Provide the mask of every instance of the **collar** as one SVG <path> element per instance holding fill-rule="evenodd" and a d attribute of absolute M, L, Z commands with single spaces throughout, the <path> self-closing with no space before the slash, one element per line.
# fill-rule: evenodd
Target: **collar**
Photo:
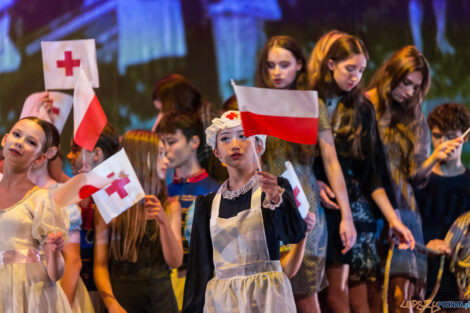
<path fill-rule="evenodd" d="M 204 168 L 200 170 L 200 171 L 193 175 L 187 178 L 180 177 L 176 177 L 176 175 L 173 179 L 173 183 L 179 184 L 186 183 L 195 183 L 200 181 L 208 177 L 209 176 L 205 169 Z"/>

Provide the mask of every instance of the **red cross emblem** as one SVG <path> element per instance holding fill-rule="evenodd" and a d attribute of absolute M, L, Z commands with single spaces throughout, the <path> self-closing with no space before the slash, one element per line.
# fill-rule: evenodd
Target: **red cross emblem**
<path fill-rule="evenodd" d="M 52 113 L 56 115 L 59 115 L 60 113 L 60 109 L 56 107 L 52 107 L 51 110 Z"/>
<path fill-rule="evenodd" d="M 300 206 L 301 202 L 300 204 L 300 201 L 298 201 L 297 196 L 298 196 L 300 192 L 300 188 L 297 186 L 296 186 L 293 191 L 295 200 L 297 206 Z"/>
<path fill-rule="evenodd" d="M 238 119 L 238 114 L 234 112 L 229 113 L 231 114 L 226 115 L 226 118 L 232 120 L 236 119 L 237 117 Z"/>
<path fill-rule="evenodd" d="M 128 194 L 124 187 L 128 184 L 130 183 L 130 179 L 128 177 L 124 177 L 114 181 L 113 182 L 109 187 L 105 189 L 106 193 L 110 196 L 114 193 L 117 192 L 120 198 L 122 199 L 128 196 Z"/>
<path fill-rule="evenodd" d="M 68 76 L 73 76 L 73 68 L 75 67 L 79 67 L 82 60 L 78 59 L 73 59 L 72 56 L 72 51 L 65 51 L 64 53 L 65 57 L 64 60 L 57 60 L 57 67 L 60 68 L 65 68 L 65 75 Z"/>

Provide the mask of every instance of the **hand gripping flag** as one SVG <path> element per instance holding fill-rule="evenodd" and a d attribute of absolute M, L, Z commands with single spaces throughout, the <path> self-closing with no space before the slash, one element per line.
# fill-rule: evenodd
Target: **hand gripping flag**
<path fill-rule="evenodd" d="M 303 144 L 316 144 L 318 128 L 318 99 L 316 91 L 286 90 L 238 86 L 234 84 L 233 85 L 241 114 L 242 125 L 246 136 L 251 136 L 257 134 L 263 134 L 273 136 L 291 142 Z"/>
<path fill-rule="evenodd" d="M 299 180 L 293 167 L 290 161 L 285 161 L 286 168 L 287 168 L 285 172 L 281 174 L 281 177 L 285 178 L 288 180 L 292 187 L 296 203 L 301 216 L 304 218 L 306 217 L 309 210 L 309 204 L 305 194 Z"/>
<path fill-rule="evenodd" d="M 80 69 L 83 69 L 92 82 L 94 88 L 99 88 L 99 82 L 95 43 L 95 39 L 87 39 L 85 40 L 55 41 L 49 42 L 41 42 L 45 86 L 46 90 L 55 89 L 73 89 L 79 73 Z"/>
<path fill-rule="evenodd" d="M 99 137 L 107 122 L 107 119 L 86 75 L 83 71 L 80 70 L 74 92 L 74 103 L 73 107 L 74 119 L 74 140 L 76 144 L 90 151 L 92 151 Z"/>
<path fill-rule="evenodd" d="M 61 92 L 38 92 L 32 94 L 25 100 L 20 118 L 30 116 L 34 116 L 47 121 L 55 125 L 59 132 L 61 133 L 71 110 L 72 109 L 73 97 L 68 94 Z M 51 108 L 41 100 L 47 95 L 51 101 L 52 99 Z"/>
<path fill-rule="evenodd" d="M 145 194 L 132 166 L 124 150 L 124 148 L 100 164 L 92 170 L 95 174 L 108 177 L 114 177 L 115 179 L 110 185 L 93 194 L 93 199 L 105 222 L 108 223 L 137 202 L 144 198 Z"/>

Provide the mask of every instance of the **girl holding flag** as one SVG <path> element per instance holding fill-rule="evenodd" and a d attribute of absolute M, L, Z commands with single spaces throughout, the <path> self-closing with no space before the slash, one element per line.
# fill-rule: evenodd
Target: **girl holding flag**
<path fill-rule="evenodd" d="M 414 247 L 414 238 L 395 213 L 385 190 L 390 191 L 388 174 L 378 134 L 372 105 L 363 97 L 359 83 L 367 64 L 368 53 L 362 41 L 354 36 L 342 34 L 332 42 L 323 59 L 319 60 L 320 66 L 318 73 L 308 73 L 313 79 L 312 88 L 318 91 L 320 97 L 325 101 L 339 159 L 346 181 L 354 222 L 358 231 L 358 242 L 347 255 L 340 254 L 340 240 L 334 233 L 339 221 L 339 214 L 333 210 L 327 210 L 327 218 L 329 237 L 327 256 L 327 275 L 331 285 L 327 289 L 327 303 L 333 312 L 348 312 L 350 308 L 354 312 L 369 312 L 367 282 L 373 282 L 377 279 L 378 259 L 375 241 L 376 219 L 373 202 L 377 205 L 389 223 L 390 228 L 400 239 L 402 248 Z M 316 163 L 319 177 L 325 179 L 321 162 Z M 331 193 L 328 187 L 324 185 L 327 193 Z M 314 60 L 310 63 L 319 62 Z"/>
<path fill-rule="evenodd" d="M 68 218 L 65 208 L 53 206 L 51 192 L 37 187 L 29 179 L 29 173 L 33 165 L 39 165 L 47 160 L 47 156 L 51 151 L 53 141 L 50 124 L 37 118 L 29 117 L 22 119 L 15 124 L 10 132 L 3 137 L 2 144 L 5 159 L 3 177 L 0 182 L 0 282 L 0 312 L 38 312 L 71 312 L 69 304 L 65 295 L 57 283 L 64 271 L 64 260 L 61 253 L 68 228 Z M 44 250 L 45 262 L 42 258 L 41 250 Z"/>
<path fill-rule="evenodd" d="M 136 204 L 124 212 L 107 226 L 101 216 L 95 221 L 96 229 L 96 239 L 99 249 L 95 249 L 94 269 L 96 285 L 110 313 L 121 312 L 153 312 L 170 313 L 178 310 L 170 279 L 171 268 L 177 268 L 182 263 L 183 251 L 181 239 L 181 215 L 179 202 L 168 199 L 165 182 L 166 170 L 168 163 L 165 156 L 164 146 L 155 133 L 143 130 L 131 130 L 124 135 L 122 144 L 125 149 L 146 194 L 144 202 Z"/>
<path fill-rule="evenodd" d="M 245 137 L 241 125 L 240 115 L 238 111 L 227 111 L 219 118 L 213 119 L 211 126 L 206 129 L 207 143 L 211 146 L 216 157 L 227 166 L 229 177 L 216 193 L 198 197 L 196 201 L 183 306 L 183 312 L 194 313 L 203 312 L 296 312 L 295 305 L 289 280 L 282 271 L 279 256 L 280 241 L 287 243 L 298 243 L 305 237 L 306 225 L 299 214 L 291 187 L 287 180 L 276 177 L 266 172 L 256 172 L 258 156 L 264 151 L 265 136 L 257 135 L 250 138 Z"/>
<path fill-rule="evenodd" d="M 317 293 L 327 286 L 327 281 L 324 275 L 327 239 L 327 234 L 324 211 L 319 202 L 319 192 L 315 176 L 312 169 L 314 150 L 313 146 L 290 143 L 274 137 L 268 137 L 266 152 L 263 158 L 264 163 L 269 171 L 276 175 L 280 175 L 285 170 L 284 161 L 291 161 L 309 203 L 309 211 L 315 214 L 317 223 L 314 228 L 307 236 L 305 253 L 298 273 L 291 280 L 294 295 L 298 312 L 320 312 Z M 297 90 L 307 89 L 306 61 L 300 45 L 292 38 L 288 36 L 276 36 L 271 38 L 260 53 L 256 78 L 257 87 Z M 319 119 L 318 142 L 323 160 L 326 167 L 329 180 L 337 197 L 342 216 L 339 232 L 344 248 L 343 253 L 347 252 L 353 246 L 356 239 L 356 232 L 353 224 L 343 176 L 337 157 L 324 102 L 319 101 Z"/>

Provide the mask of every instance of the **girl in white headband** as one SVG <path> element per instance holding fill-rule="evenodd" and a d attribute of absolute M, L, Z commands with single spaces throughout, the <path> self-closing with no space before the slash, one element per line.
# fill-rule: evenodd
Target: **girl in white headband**
<path fill-rule="evenodd" d="M 257 159 L 264 150 L 266 136 L 260 135 L 254 136 L 255 144 L 250 143 L 251 138 L 244 137 L 239 111 L 227 111 L 219 118 L 214 119 L 211 126 L 206 129 L 207 143 L 211 146 L 216 157 L 227 166 L 229 177 L 217 192 L 197 198 L 190 245 L 189 260 L 183 306 L 183 312 L 296 312 L 295 305 L 289 280 L 282 271 L 279 256 L 280 241 L 286 243 L 298 243 L 305 237 L 306 225 L 298 211 L 292 189 L 288 181 L 282 178 L 278 178 L 267 172 L 257 171 Z"/>

